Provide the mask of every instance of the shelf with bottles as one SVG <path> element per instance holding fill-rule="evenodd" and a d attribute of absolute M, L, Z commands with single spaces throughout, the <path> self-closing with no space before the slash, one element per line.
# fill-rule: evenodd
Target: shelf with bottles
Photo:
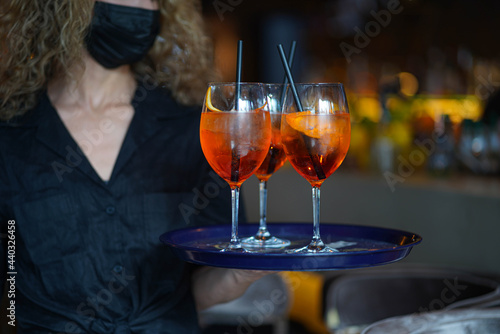
<path fill-rule="evenodd" d="M 415 95 L 410 97 L 395 94 L 387 95 L 371 95 L 350 93 L 349 100 L 352 121 L 351 146 L 345 163 L 356 170 L 367 171 L 396 172 L 400 164 L 408 164 L 417 171 L 427 172 L 436 176 L 444 176 L 454 173 L 470 172 L 474 174 L 497 175 L 500 171 L 500 120 L 488 126 L 481 121 L 483 110 L 482 102 L 475 95 Z"/>

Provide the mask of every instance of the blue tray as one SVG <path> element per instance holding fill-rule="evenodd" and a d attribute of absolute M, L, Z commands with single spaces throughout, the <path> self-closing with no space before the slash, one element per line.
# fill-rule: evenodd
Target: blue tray
<path fill-rule="evenodd" d="M 287 249 L 302 247 L 310 242 L 312 235 L 312 223 L 274 223 L 268 225 L 269 230 L 273 235 L 290 240 L 291 245 L 283 249 L 274 250 L 262 249 L 253 249 L 243 253 L 235 252 L 220 252 L 230 237 L 230 225 L 219 225 L 177 230 L 166 233 L 160 236 L 160 240 L 169 247 L 176 256 L 188 262 L 203 265 L 232 268 L 259 270 L 288 271 L 312 271 L 345 269 L 367 267 L 386 264 L 398 261 L 406 257 L 414 246 L 420 243 L 422 239 L 419 235 L 405 231 L 368 226 L 331 224 L 323 223 L 320 228 L 323 241 L 330 246 L 339 249 L 338 253 L 302 254 L 295 254 L 285 253 Z M 258 224 L 240 224 L 239 229 L 239 237 L 252 236 L 257 230 Z"/>

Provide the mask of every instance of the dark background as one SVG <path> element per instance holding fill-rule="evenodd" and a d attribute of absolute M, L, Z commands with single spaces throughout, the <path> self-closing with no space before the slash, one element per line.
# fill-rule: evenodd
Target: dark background
<path fill-rule="evenodd" d="M 334 0 L 328 1 L 310 0 L 306 1 L 264 0 L 205 0 L 203 4 L 203 11 L 210 19 L 210 25 L 215 41 L 229 32 L 235 37 L 244 41 L 244 66 L 243 79 L 247 81 L 281 81 L 280 64 L 275 44 L 282 43 L 287 51 L 291 40 L 298 40 L 298 56 L 294 72 L 298 81 L 317 78 L 320 71 L 327 81 L 347 81 L 346 68 L 360 59 L 369 61 L 372 72 L 376 75 L 383 63 L 397 66 L 399 70 L 412 72 L 420 78 L 424 76 L 427 68 L 435 62 L 444 62 L 445 66 L 453 68 L 465 79 L 470 69 L 467 64 L 478 59 L 497 60 L 500 50 L 500 19 L 500 1 L 459 1 L 400 0 L 401 13 L 392 15 L 389 24 L 380 31 L 359 54 L 354 54 L 350 64 L 346 61 L 339 44 L 345 42 L 354 46 L 355 27 L 365 32 L 365 24 L 374 20 L 371 12 L 386 10 L 390 1 L 380 0 Z M 311 74 L 311 67 L 323 67 L 323 71 L 317 69 Z M 236 41 L 232 50 L 236 55 Z M 225 53 L 230 52 L 231 48 L 224 48 Z M 460 90 L 467 90 L 466 83 Z M 216 58 L 222 57 L 216 53 Z"/>

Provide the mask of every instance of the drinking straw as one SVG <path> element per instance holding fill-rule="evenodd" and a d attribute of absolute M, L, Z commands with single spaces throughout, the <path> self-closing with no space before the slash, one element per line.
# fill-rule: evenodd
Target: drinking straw
<path fill-rule="evenodd" d="M 281 43 L 278 46 L 278 50 L 282 61 L 285 72 L 291 87 L 294 99 L 297 105 L 298 111 L 303 111 L 302 105 L 300 101 L 290 69 Z"/>
<path fill-rule="evenodd" d="M 288 65 L 290 69 L 291 70 L 293 63 L 296 46 L 296 41 L 294 40 L 291 45 L 288 60 Z M 280 108 L 282 108 L 284 103 L 286 88 L 288 82 L 288 78 L 286 74 L 284 76 L 283 82 L 283 86 L 281 94 Z"/>
<path fill-rule="evenodd" d="M 277 161 L 274 157 L 274 155 L 278 153 L 274 150 L 270 151 L 271 156 L 269 160 L 268 168 L 267 170 L 267 174 L 272 174 L 274 171 Z M 284 104 L 284 100 L 286 91 L 286 86 L 288 82 L 288 79 L 285 73 L 284 77 L 283 82 L 282 92 L 281 90 L 279 109 L 282 110 Z M 294 56 L 296 45 L 296 41 L 292 41 L 289 54 L 288 61 L 290 68 L 292 67 Z"/>
<path fill-rule="evenodd" d="M 239 39 L 238 43 L 237 52 L 237 59 L 236 80 L 236 88 L 235 105 L 235 109 L 239 111 L 239 100 L 241 96 L 241 81 L 242 61 L 242 53 L 243 41 Z"/>
<path fill-rule="evenodd" d="M 242 53 L 243 41 L 239 39 L 237 50 L 237 58 L 236 81 L 235 104 L 235 110 L 239 112 L 239 100 L 241 96 L 241 79 L 242 57 Z M 239 178 L 240 157 L 236 149 L 234 148 L 232 149 L 231 170 L 231 182 L 237 182 Z"/>
<path fill-rule="evenodd" d="M 290 87 L 291 87 L 294 99 L 296 103 L 298 111 L 300 112 L 304 111 L 298 94 L 296 88 L 292 75 L 285 56 L 283 48 L 281 44 L 278 45 L 278 50 L 280 54 L 284 69 L 290 83 Z M 311 150 L 308 146 L 306 141 L 304 140 L 305 134 L 302 134 L 303 141 L 305 145 L 312 163 L 314 169 L 317 175 L 318 179 L 325 179 L 326 177 L 321 165 L 321 164 L 316 155 L 311 154 Z"/>

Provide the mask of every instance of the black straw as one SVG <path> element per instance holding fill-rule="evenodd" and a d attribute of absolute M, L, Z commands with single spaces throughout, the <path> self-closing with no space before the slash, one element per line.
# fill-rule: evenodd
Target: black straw
<path fill-rule="evenodd" d="M 291 70 L 293 66 L 293 63 L 296 46 L 296 41 L 292 41 L 292 43 L 290 49 L 288 60 L 288 65 L 290 69 Z M 283 82 L 283 86 L 281 94 L 281 101 L 280 107 L 282 108 L 284 103 L 285 97 L 286 87 L 288 82 L 288 78 L 286 74 L 284 76 Z"/>
<path fill-rule="evenodd" d="M 296 103 L 298 111 L 300 112 L 304 111 L 298 94 L 295 85 L 293 78 L 284 53 L 283 48 L 281 44 L 278 45 L 278 50 L 280 54 L 284 69 L 290 83 L 294 99 Z M 305 134 L 302 134 L 303 141 L 305 145 L 312 163 L 314 169 L 316 173 L 319 180 L 325 179 L 326 177 L 321 165 L 317 155 L 313 155 L 311 152 L 311 148 L 307 143 L 309 142 L 305 140 Z"/>
<path fill-rule="evenodd" d="M 241 95 L 241 83 L 242 61 L 242 53 L 243 41 L 239 39 L 237 50 L 237 57 L 236 80 L 235 105 L 235 110 L 239 112 L 239 102 Z M 240 157 L 236 149 L 237 148 L 232 148 L 231 171 L 231 182 L 238 182 L 239 178 Z"/>
<path fill-rule="evenodd" d="M 241 96 L 241 85 L 240 87 L 241 82 L 242 62 L 242 53 L 243 41 L 239 39 L 238 43 L 237 52 L 237 58 L 236 79 L 236 88 L 235 105 L 235 109 L 239 111 L 239 100 Z"/>
<path fill-rule="evenodd" d="M 284 69 L 292 90 L 295 101 L 297 105 L 298 111 L 303 111 L 302 105 L 300 101 L 290 69 L 281 43 L 278 46 L 278 50 L 280 54 Z"/>

